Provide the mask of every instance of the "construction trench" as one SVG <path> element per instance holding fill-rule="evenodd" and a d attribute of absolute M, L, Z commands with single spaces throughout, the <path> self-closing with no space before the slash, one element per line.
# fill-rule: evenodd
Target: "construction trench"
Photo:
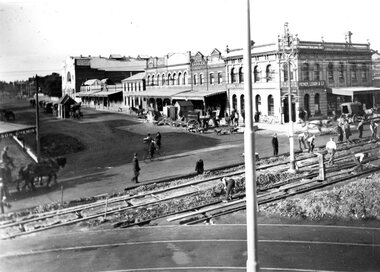
<path fill-rule="evenodd" d="M 202 175 L 187 176 L 180 178 L 136 186 L 118 194 L 110 195 L 106 194 L 88 199 L 84 199 L 60 205 L 52 205 L 50 211 L 36 213 L 33 209 L 4 217 L 0 223 L 0 235 L 2 239 L 7 239 L 70 225 L 100 226 L 104 224 L 112 224 L 112 228 L 151 225 L 155 225 L 157 221 L 163 220 L 171 224 L 197 224 L 207 222 L 213 218 L 245 209 L 245 177 L 244 164 L 211 170 Z M 289 167 L 288 154 L 283 154 L 279 156 L 259 159 L 256 164 L 257 195 L 258 205 L 272 202 L 311 191 L 341 182 L 380 171 L 380 167 L 371 164 L 379 159 L 379 153 L 380 145 L 376 142 L 369 142 L 367 138 L 353 143 L 345 143 L 339 144 L 335 158 L 337 165 L 331 166 L 326 165 L 326 159 L 321 163 L 326 152 L 324 147 L 317 147 L 314 153 L 297 153 L 297 174 L 291 174 L 287 171 Z M 237 180 L 232 201 L 225 203 L 225 189 L 219 178 L 228 176 Z M 349 170 L 356 166 L 353 155 L 359 152 L 367 152 L 368 156 L 363 162 L 366 168 L 354 175 Z"/>

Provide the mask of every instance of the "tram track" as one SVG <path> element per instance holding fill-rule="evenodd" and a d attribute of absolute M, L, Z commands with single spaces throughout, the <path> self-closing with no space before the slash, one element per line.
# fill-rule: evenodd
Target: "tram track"
<path fill-rule="evenodd" d="M 133 195 L 124 195 L 64 209 L 42 213 L 37 215 L 23 217 L 11 222 L 5 222 L 0 225 L 0 231 L 3 231 L 2 239 L 6 239 L 68 225 L 91 220 L 96 220 L 100 218 L 103 220 L 115 214 L 127 213 L 130 211 L 140 209 L 148 209 L 160 203 L 166 203 L 173 200 L 182 199 L 199 194 L 206 188 L 211 188 L 220 183 L 220 178 L 227 176 L 241 176 L 246 172 L 243 170 L 239 170 L 221 174 L 212 177 L 194 180 L 173 186 L 168 185 L 161 189 L 146 192 Z M 344 166 L 339 169 L 332 167 L 326 169 L 326 174 L 330 180 L 329 182 L 321 182 L 313 180 L 318 174 L 316 155 L 304 154 L 296 160 L 300 162 L 311 160 L 311 162 L 303 164 L 301 168 L 309 168 L 309 174 L 297 176 L 285 182 L 279 182 L 264 190 L 258 190 L 258 201 L 259 205 L 333 184 L 340 181 L 354 177 L 353 175 L 336 174 L 339 170 L 351 168 L 355 165 L 349 162 L 356 147 L 361 147 L 361 150 L 373 150 L 378 144 L 363 142 L 351 145 L 349 154 L 338 155 L 336 160 L 347 161 Z M 224 212 L 219 209 L 218 213 L 222 215 L 234 210 L 245 208 L 244 194 L 239 194 L 234 197 L 241 201 L 241 205 L 236 207 L 231 207 L 237 203 L 228 204 L 223 203 L 220 197 L 208 203 L 180 211 L 165 214 L 144 220 L 140 220 L 134 222 L 130 220 L 114 223 L 114 227 L 128 227 L 139 225 L 147 224 L 154 220 L 163 218 L 186 212 L 195 212 L 199 214 L 207 214 L 203 220 L 208 220 L 207 218 L 218 205 L 223 205 Z M 258 173 L 265 170 L 277 168 L 277 171 L 282 171 L 287 168 L 290 161 L 286 160 L 275 164 L 267 165 L 262 164 L 257 166 Z M 358 176 L 373 172 L 380 171 L 378 167 L 365 172 L 358 174 Z M 346 149 L 339 148 L 337 152 L 347 151 Z M 202 212 L 202 209 L 210 209 L 206 212 Z M 338 177 L 335 180 L 333 174 Z"/>

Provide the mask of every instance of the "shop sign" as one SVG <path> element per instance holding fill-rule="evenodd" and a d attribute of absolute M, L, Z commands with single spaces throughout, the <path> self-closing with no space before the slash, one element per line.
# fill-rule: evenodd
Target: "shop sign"
<path fill-rule="evenodd" d="M 298 84 L 299 87 L 302 88 L 306 88 L 321 87 L 325 87 L 325 81 L 299 81 Z"/>

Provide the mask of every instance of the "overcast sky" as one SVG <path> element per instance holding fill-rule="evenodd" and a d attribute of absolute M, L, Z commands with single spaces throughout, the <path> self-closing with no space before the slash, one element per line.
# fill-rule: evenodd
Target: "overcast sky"
<path fill-rule="evenodd" d="M 109 56 L 109 54 L 162 56 L 171 52 L 200 51 L 207 56 L 215 47 L 224 52 L 227 44 L 231 48 L 243 47 L 245 34 L 244 27 L 245 6 L 246 0 L 109 0 L 105 1 L 95 0 L 90 1 L 80 0 L 11 0 L 0 0 L 0 81 L 23 80 L 36 74 L 45 75 L 55 72 L 60 73 L 63 60 L 68 56 L 83 55 Z M 330 0 L 307 1 L 303 0 L 251 0 L 251 38 L 258 44 L 275 42 L 278 34 L 282 34 L 284 22 L 288 22 L 291 32 L 298 35 L 301 40 L 320 41 L 323 35 L 325 42 L 344 42 L 344 34 L 349 30 L 353 32 L 352 41 L 356 43 L 371 43 L 371 49 L 380 50 L 379 0 L 346 1 Z"/>

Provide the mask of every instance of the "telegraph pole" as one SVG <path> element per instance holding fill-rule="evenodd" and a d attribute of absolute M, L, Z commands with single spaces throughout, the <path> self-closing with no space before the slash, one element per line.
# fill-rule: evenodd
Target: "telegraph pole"
<path fill-rule="evenodd" d="M 36 144 L 37 162 L 41 161 L 40 160 L 40 145 L 39 128 L 39 107 L 38 94 L 39 90 L 38 81 L 38 77 L 36 74 Z"/>
<path fill-rule="evenodd" d="M 245 106 L 245 120 L 244 143 L 245 176 L 246 190 L 247 233 L 247 260 L 246 264 L 247 272 L 254 272 L 259 271 L 257 246 L 258 242 L 257 235 L 257 210 L 256 187 L 256 170 L 255 166 L 256 162 L 255 153 L 255 134 L 253 122 L 253 106 L 251 62 L 251 47 L 252 45 L 250 33 L 250 0 L 246 0 L 246 7 L 247 11 L 246 16 L 246 42 L 244 48 L 244 72 L 245 76 L 244 85 L 244 89 L 246 101 Z"/>
<path fill-rule="evenodd" d="M 296 173 L 295 162 L 294 141 L 294 137 L 292 113 L 292 106 L 291 73 L 291 61 L 295 54 L 295 40 L 296 40 L 290 32 L 288 28 L 288 23 L 284 23 L 284 35 L 280 40 L 281 44 L 280 44 L 282 52 L 282 57 L 285 61 L 287 67 L 288 83 L 288 94 L 289 128 L 289 142 L 290 156 L 289 154 L 290 167 L 288 171 L 291 173 Z"/>

